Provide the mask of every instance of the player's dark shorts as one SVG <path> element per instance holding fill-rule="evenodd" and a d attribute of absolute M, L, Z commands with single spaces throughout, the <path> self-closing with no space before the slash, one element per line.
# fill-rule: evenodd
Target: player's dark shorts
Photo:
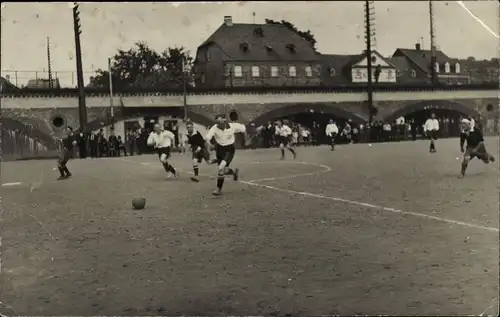
<path fill-rule="evenodd" d="M 331 135 L 329 137 L 330 140 L 333 141 L 336 139 L 337 135 L 337 133 L 331 133 Z"/>
<path fill-rule="evenodd" d="M 465 150 L 464 156 L 469 156 L 472 161 L 473 158 L 477 158 L 484 161 L 487 160 L 488 160 L 489 156 L 484 145 L 484 144 L 477 147 L 467 147 Z"/>
<path fill-rule="evenodd" d="M 204 160 L 209 161 L 210 157 L 210 153 L 205 149 L 203 147 L 200 151 L 196 152 L 195 149 L 192 149 L 192 157 L 193 161 L 195 158 L 199 164 L 200 163 Z"/>
<path fill-rule="evenodd" d="M 233 159 L 235 154 L 235 145 L 233 144 L 225 146 L 222 146 L 217 144 L 215 148 L 217 164 L 219 164 L 223 161 L 227 162 L 226 163 L 226 166 L 229 166 Z"/>
<path fill-rule="evenodd" d="M 290 144 L 292 144 L 292 136 L 279 136 L 278 139 L 280 144 L 284 144 L 282 145 L 286 147 Z"/>
<path fill-rule="evenodd" d="M 435 130 L 430 130 L 426 132 L 428 133 L 427 134 L 430 140 L 437 140 L 437 131 Z"/>
<path fill-rule="evenodd" d="M 68 162 L 72 155 L 72 150 L 67 149 L 63 149 L 63 150 L 60 154 L 58 160 L 59 165 L 64 165 Z"/>
<path fill-rule="evenodd" d="M 163 147 L 161 148 L 156 148 L 156 152 L 157 152 L 159 158 L 161 158 L 162 155 L 165 154 L 167 159 L 169 159 L 171 155 L 171 148 L 169 147 Z"/>

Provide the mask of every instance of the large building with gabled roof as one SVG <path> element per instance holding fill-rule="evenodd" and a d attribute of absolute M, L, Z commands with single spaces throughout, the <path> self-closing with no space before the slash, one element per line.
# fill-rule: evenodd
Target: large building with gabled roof
<path fill-rule="evenodd" d="M 412 66 L 412 72 L 415 76 L 414 78 L 419 80 L 422 82 L 431 82 L 432 67 L 433 67 L 431 60 L 431 51 L 422 49 L 420 44 L 416 44 L 414 49 L 408 49 L 400 48 L 396 49 L 392 57 L 395 58 L 404 58 Z M 434 66 L 437 72 L 438 82 L 442 84 L 470 84 L 470 75 L 461 66 L 459 59 L 450 58 L 440 50 L 436 50 L 436 63 Z"/>
<path fill-rule="evenodd" d="M 196 76 L 196 86 L 207 88 L 242 87 L 296 87 L 319 86 L 321 82 L 321 57 L 314 49 L 311 44 L 295 32 L 280 24 L 253 24 L 233 23 L 232 18 L 227 16 L 221 26 L 203 43 L 198 47 L 194 64 Z"/>

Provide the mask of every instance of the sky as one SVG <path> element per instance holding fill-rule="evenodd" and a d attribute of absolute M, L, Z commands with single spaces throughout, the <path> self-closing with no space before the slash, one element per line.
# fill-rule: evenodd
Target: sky
<path fill-rule="evenodd" d="M 358 54 L 365 48 L 364 37 L 364 1 L 280 2 L 240 2 L 217 3 L 81 3 L 80 7 L 83 32 L 81 36 L 85 82 L 94 70 L 107 67 L 107 59 L 119 49 L 128 50 L 135 42 L 144 41 L 155 50 L 162 51 L 167 47 L 184 46 L 195 56 L 197 47 L 223 23 L 224 16 L 232 16 L 234 23 L 264 23 L 265 18 L 290 21 L 302 30 L 310 30 L 317 37 L 317 48 L 321 53 L 334 54 Z M 13 83 L 16 69 L 18 84 L 24 84 L 38 72 L 39 78 L 47 68 L 46 40 L 50 36 L 52 69 L 65 85 L 76 86 L 72 13 L 68 3 L 4 3 L 1 10 L 1 62 L 2 76 L 9 75 Z M 500 31 L 498 1 L 487 1 L 463 1 L 464 5 L 487 26 L 482 25 L 455 1 L 434 1 L 436 38 L 437 44 L 444 53 L 452 57 L 461 58 L 473 56 L 477 59 L 488 59 L 499 56 L 499 38 L 486 30 L 488 26 L 496 35 Z M 423 49 L 430 48 L 428 1 L 375 1 L 377 50 L 385 56 L 390 56 L 396 48 L 412 48 L 423 38 Z"/>

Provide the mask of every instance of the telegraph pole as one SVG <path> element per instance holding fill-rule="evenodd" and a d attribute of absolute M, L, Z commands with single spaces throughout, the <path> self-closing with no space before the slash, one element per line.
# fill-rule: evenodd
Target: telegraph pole
<path fill-rule="evenodd" d="M 430 29 L 431 51 L 431 76 L 432 84 L 435 85 L 438 83 L 437 71 L 436 66 L 437 62 L 436 51 L 435 34 L 434 17 L 433 4 L 433 0 L 429 0 L 429 9 L 430 25 Z"/>
<path fill-rule="evenodd" d="M 187 98 L 187 74 L 184 56 L 182 59 L 182 68 L 183 88 L 183 97 L 184 115 L 184 119 L 186 123 L 188 118 Z"/>
<path fill-rule="evenodd" d="M 48 71 L 48 84 L 50 89 L 54 88 L 53 85 L 53 81 L 51 68 L 51 64 L 50 45 L 50 39 L 51 38 L 47 37 L 47 53 Z"/>
<path fill-rule="evenodd" d="M 87 124 L 87 112 L 85 98 L 85 91 L 83 75 L 82 56 L 81 50 L 80 35 L 82 33 L 81 28 L 81 24 L 79 8 L 79 4 L 74 1 L 72 9 L 73 13 L 74 35 L 75 42 L 77 77 L 78 92 L 79 110 L 79 119 L 80 129 L 82 132 L 86 132 Z"/>
<path fill-rule="evenodd" d="M 112 67 L 111 58 L 108 58 L 108 63 L 109 91 L 109 97 L 110 97 L 109 101 L 110 105 L 111 123 L 111 128 L 114 129 L 114 106 L 113 97 L 114 99 L 113 91 L 112 72 Z"/>
<path fill-rule="evenodd" d="M 372 52 L 372 16 L 372 11 L 370 7 L 370 1 L 366 0 L 365 3 L 365 31 L 366 47 L 367 69 L 367 73 L 368 81 L 367 85 L 368 101 L 368 135 L 369 141 L 371 138 L 371 129 L 373 118 L 373 93 L 372 62 L 371 58 Z"/>

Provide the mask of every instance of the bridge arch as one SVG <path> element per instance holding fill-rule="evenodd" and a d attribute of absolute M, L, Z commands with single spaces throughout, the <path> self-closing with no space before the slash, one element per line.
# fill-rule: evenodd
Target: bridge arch
<path fill-rule="evenodd" d="M 446 110 L 454 112 L 459 113 L 466 116 L 475 118 L 480 116 L 480 113 L 472 108 L 460 103 L 452 101 L 446 101 L 441 100 L 437 101 L 424 101 L 410 104 L 399 109 L 394 112 L 383 118 L 383 121 L 388 122 L 394 122 L 397 118 L 407 116 L 419 112 L 424 111 L 428 111 L 432 112 L 433 110 L 437 111 L 442 110 L 440 111 Z"/>
<path fill-rule="evenodd" d="M 41 130 L 30 125 L 25 124 L 19 121 L 10 118 L 2 117 L 0 121 L 2 133 L 7 130 L 8 131 L 16 131 L 31 138 L 37 142 L 38 142 L 44 146 L 48 149 L 52 150 L 58 148 L 57 142 L 51 135 L 42 131 Z"/>
<path fill-rule="evenodd" d="M 361 124 L 366 122 L 366 120 L 359 116 L 353 113 L 346 111 L 335 106 L 330 104 L 299 104 L 301 105 L 284 106 L 264 113 L 257 117 L 252 121 L 256 126 L 260 126 L 270 121 L 280 118 L 294 115 L 302 113 L 320 113 L 333 116 L 347 120 L 352 120 L 354 123 Z"/>

